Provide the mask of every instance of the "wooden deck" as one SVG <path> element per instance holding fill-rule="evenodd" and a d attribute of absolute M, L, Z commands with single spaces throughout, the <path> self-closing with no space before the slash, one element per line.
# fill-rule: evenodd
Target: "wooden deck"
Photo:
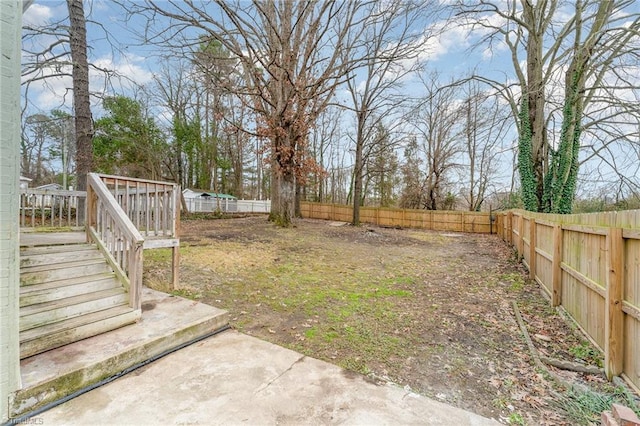
<path fill-rule="evenodd" d="M 86 242 L 86 235 L 84 231 L 58 232 L 25 232 L 21 229 L 20 236 L 20 247 L 29 247 L 53 245 L 78 244 Z"/>
<path fill-rule="evenodd" d="M 27 231 L 21 228 L 20 237 L 20 247 L 30 247 L 52 245 L 56 245 L 77 244 L 86 242 L 86 233 L 83 231 L 47 232 Z M 179 238 L 165 238 L 161 236 L 156 237 L 151 236 L 145 238 L 144 247 L 146 249 L 164 248 L 179 247 Z"/>
<path fill-rule="evenodd" d="M 73 230 L 62 232 L 62 222 L 54 219 L 54 206 L 64 216 L 62 206 L 71 206 L 71 198 L 78 195 L 59 190 L 55 199 L 42 196 L 39 201 L 25 202 L 34 210 L 40 207 L 42 215 L 39 222 L 32 217 L 28 228 L 20 228 L 20 357 L 25 358 L 133 323 L 140 319 L 142 286 L 143 249 L 172 248 L 172 282 L 176 288 L 179 257 L 179 186 L 172 183 L 151 181 L 90 173 L 87 179 L 85 222 Z M 50 220 L 51 227 L 37 233 L 37 226 L 45 227 Z M 52 206 L 45 206 L 47 200 L 52 202 Z M 67 216 L 72 216 L 68 207 Z"/>

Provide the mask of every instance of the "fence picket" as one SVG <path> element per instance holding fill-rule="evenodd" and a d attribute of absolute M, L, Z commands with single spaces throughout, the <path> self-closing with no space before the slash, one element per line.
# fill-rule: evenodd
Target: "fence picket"
<path fill-rule="evenodd" d="M 605 371 L 608 377 L 622 375 L 636 387 L 640 387 L 640 314 L 640 272 L 640 228 L 640 210 L 579 215 L 553 215 L 520 211 L 499 213 L 497 222 L 504 224 L 504 233 L 500 237 L 521 251 L 520 239 L 514 239 L 512 217 L 528 218 L 530 225 L 530 274 L 544 289 L 550 289 L 551 302 L 553 306 L 562 306 L 574 319 L 590 340 L 603 349 L 605 357 Z M 549 259 L 552 264 L 550 275 L 547 271 Z M 548 232 L 553 229 L 552 237 Z"/>

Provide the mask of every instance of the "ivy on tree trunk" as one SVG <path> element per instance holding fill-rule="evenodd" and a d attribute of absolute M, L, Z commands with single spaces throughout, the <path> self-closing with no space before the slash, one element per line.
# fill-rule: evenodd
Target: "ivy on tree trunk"
<path fill-rule="evenodd" d="M 523 96 L 519 118 L 520 122 L 519 147 L 518 156 L 518 166 L 521 182 L 522 197 L 525 209 L 531 211 L 538 211 L 538 199 L 536 194 L 537 182 L 534 170 L 534 162 L 532 156 L 532 131 L 529 117 L 528 100 L 526 96 Z"/>
<path fill-rule="evenodd" d="M 567 214 L 571 213 L 577 180 L 579 147 L 580 143 L 582 106 L 579 91 L 579 73 L 575 72 L 565 100 L 563 111 L 563 119 L 559 145 L 557 150 L 553 151 L 549 170 L 545 178 L 545 189 L 543 201 L 543 212 Z"/>

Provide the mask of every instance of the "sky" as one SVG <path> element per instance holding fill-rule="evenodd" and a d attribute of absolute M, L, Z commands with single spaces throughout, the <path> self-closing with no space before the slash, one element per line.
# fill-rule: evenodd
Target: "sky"
<path fill-rule="evenodd" d="M 123 77 L 120 81 L 114 81 L 111 90 L 127 92 L 134 86 L 127 83 L 128 79 L 140 85 L 149 85 L 153 80 L 153 75 L 164 60 L 158 56 L 165 53 L 155 47 L 142 47 L 135 34 L 143 32 L 145 23 L 142 19 L 133 18 L 126 21 L 125 13 L 115 2 L 104 0 L 94 0 L 89 3 L 85 2 L 85 12 L 88 16 L 89 60 L 98 67 L 113 70 Z M 461 74 L 481 65 L 487 67 L 508 68 L 508 63 L 494 64 L 493 55 L 482 49 L 470 49 L 472 41 L 461 27 L 449 26 L 440 37 L 430 39 L 423 45 L 420 59 L 428 62 L 444 76 Z M 29 98 L 35 106 L 43 111 L 59 107 L 64 100 L 67 107 L 71 100 L 60 95 L 72 86 L 70 77 L 52 79 L 30 86 Z M 36 0 L 23 16 L 23 25 L 35 27 L 65 19 L 67 15 L 66 2 L 55 0 Z M 102 73 L 94 70 L 91 74 L 91 91 L 97 93 L 104 91 L 105 85 Z M 55 37 L 40 37 L 34 42 L 41 48 L 48 45 Z M 436 23 L 435 27 L 442 27 L 445 23 Z M 29 77 L 25 76 L 23 82 Z"/>
<path fill-rule="evenodd" d="M 122 94 L 135 97 L 138 84 L 152 89 L 154 75 L 166 60 L 163 56 L 167 53 L 150 46 L 144 46 L 137 35 L 143 32 L 145 23 L 141 18 L 127 17 L 120 5 L 108 0 L 94 0 L 84 3 L 88 20 L 87 29 L 89 45 L 89 59 L 97 68 L 115 71 L 119 77 L 106 80 L 104 72 L 93 69 L 90 73 L 90 89 L 96 96 L 92 100 L 94 118 L 101 116 L 100 94 Z M 437 71 L 443 81 L 475 71 L 500 81 L 515 81 L 513 69 L 506 44 L 499 41 L 492 44 L 490 49 L 487 45 L 477 46 L 477 42 L 487 34 L 486 30 L 476 27 L 472 32 L 460 25 L 447 25 L 443 19 L 424 23 L 442 31 L 439 36 L 430 39 L 422 44 L 420 57 L 427 65 L 429 70 Z M 66 76 L 37 81 L 29 84 L 27 114 L 38 112 L 46 113 L 53 109 L 71 110 L 71 78 Z M 66 2 L 57 0 L 36 0 L 23 16 L 23 25 L 27 27 L 38 27 L 53 22 L 64 21 L 67 16 Z M 24 38 L 24 47 L 38 50 L 55 40 L 54 36 L 42 36 L 35 38 Z M 512 154 L 505 153 L 502 186 L 510 185 Z M 419 95 L 421 89 L 416 79 L 406 79 L 404 89 L 409 96 Z M 599 175 L 602 164 L 591 163 L 584 167 L 585 184 L 590 180 L 586 177 Z M 165 109 L 159 107 L 157 111 L 158 119 L 166 122 L 169 118 Z M 516 143 L 516 138 L 513 131 L 502 146 L 508 148 Z M 496 13 L 487 17 L 491 23 L 501 25 L 503 21 Z M 570 18 L 569 14 L 558 14 L 558 25 Z M 628 12 L 640 11 L 640 2 L 635 2 Z M 50 69 L 39 72 L 46 74 L 56 72 Z M 627 164 L 630 173 L 634 173 L 632 164 Z M 598 185 L 598 179 L 592 179 L 591 185 Z M 23 55 L 24 62 L 28 61 L 28 55 Z M 550 95 L 561 92 L 552 90 Z M 628 155 L 632 163 L 634 155 Z M 23 81 L 27 80 L 30 76 L 24 76 Z M 616 152 L 611 155 L 615 161 Z M 23 85 L 23 94 L 27 94 Z M 338 93 L 338 97 L 347 95 Z M 631 97 L 638 95 L 632 92 Z M 637 176 L 630 177 L 637 180 Z"/>

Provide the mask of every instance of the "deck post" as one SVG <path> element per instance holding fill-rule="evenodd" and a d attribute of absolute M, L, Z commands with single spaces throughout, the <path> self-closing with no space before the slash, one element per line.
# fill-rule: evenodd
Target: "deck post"
<path fill-rule="evenodd" d="M 174 188 L 174 199 L 173 206 L 174 210 L 173 221 L 173 237 L 179 241 L 180 225 L 181 214 L 179 202 L 179 198 L 182 194 L 180 185 L 176 185 Z M 172 247 L 172 286 L 173 290 L 177 290 L 179 287 L 179 265 L 180 261 L 179 244 Z"/>
<path fill-rule="evenodd" d="M 95 195 L 91 185 L 87 184 L 86 189 L 86 197 L 85 206 L 86 210 L 85 215 L 85 227 L 86 241 L 91 242 L 90 228 L 96 224 L 96 204 Z M 76 210 L 76 215 L 80 214 Z M 77 206 L 80 207 L 80 204 Z"/>

